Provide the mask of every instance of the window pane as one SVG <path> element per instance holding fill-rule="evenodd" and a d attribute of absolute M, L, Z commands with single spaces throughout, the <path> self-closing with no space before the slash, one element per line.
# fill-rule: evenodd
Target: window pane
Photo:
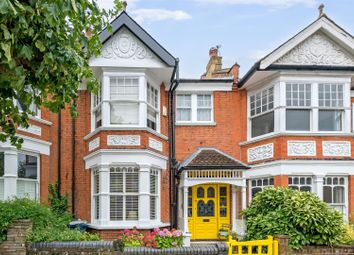
<path fill-rule="evenodd" d="M 111 103 L 110 112 L 111 124 L 138 124 L 139 122 L 139 104 L 137 103 Z"/>
<path fill-rule="evenodd" d="M 138 201 L 139 197 L 137 196 L 126 196 L 126 201 L 125 205 L 126 211 L 126 220 L 138 220 L 138 205 L 139 205 Z"/>
<path fill-rule="evenodd" d="M 338 186 L 337 186 L 333 188 L 333 203 L 344 203 L 344 187 Z"/>
<path fill-rule="evenodd" d="M 343 105 L 343 84 L 319 84 L 319 106 L 322 107 L 342 107 Z"/>
<path fill-rule="evenodd" d="M 123 220 L 123 196 L 110 196 L 110 220 L 112 221 Z"/>
<path fill-rule="evenodd" d="M 127 192 L 138 193 L 139 191 L 139 173 L 137 172 L 129 172 L 127 173 L 126 174 L 126 187 L 125 191 Z"/>
<path fill-rule="evenodd" d="M 255 114 L 259 114 L 266 111 L 273 109 L 273 88 L 270 88 L 259 92 L 254 95 L 250 96 L 250 110 L 251 116 L 254 116 Z"/>
<path fill-rule="evenodd" d="M 23 154 L 22 153 L 18 153 L 18 177 L 20 178 L 37 179 L 37 157 L 32 156 Z"/>
<path fill-rule="evenodd" d="M 123 192 L 123 172 L 116 172 L 111 170 L 110 175 L 110 192 L 115 193 Z"/>
<path fill-rule="evenodd" d="M 110 80 L 110 99 L 113 100 L 138 100 L 139 98 L 139 78 L 137 77 L 111 77 Z"/>
<path fill-rule="evenodd" d="M 297 109 L 293 110 L 288 109 L 287 111 L 286 109 L 286 128 L 287 130 L 306 131 L 310 130 L 310 110 L 301 110 Z"/>
<path fill-rule="evenodd" d="M 341 131 L 342 129 L 342 111 L 330 110 L 319 110 L 319 130 L 322 131 Z"/>
<path fill-rule="evenodd" d="M 300 186 L 300 191 L 304 191 L 311 192 L 311 186 L 302 186 L 301 188 Z"/>
<path fill-rule="evenodd" d="M 252 121 L 252 137 L 254 137 L 269 133 L 273 132 L 274 130 L 274 112 L 271 112 L 254 118 L 250 121 Z"/>
<path fill-rule="evenodd" d="M 197 106 L 200 107 L 209 107 L 210 109 L 211 105 L 211 95 L 198 95 L 197 98 Z"/>
<path fill-rule="evenodd" d="M 211 121 L 211 109 L 198 109 L 197 112 L 197 120 L 200 121 Z"/>
<path fill-rule="evenodd" d="M 35 200 L 37 199 L 37 182 L 32 180 L 22 180 L 18 179 L 17 182 L 17 197 L 22 198 L 27 198 Z"/>
<path fill-rule="evenodd" d="M 176 117 L 177 121 L 191 121 L 191 109 L 177 109 L 177 115 Z"/>
<path fill-rule="evenodd" d="M 258 188 L 252 188 L 251 192 L 252 194 L 252 199 L 257 193 L 262 191 L 262 188 L 256 187 Z"/>
<path fill-rule="evenodd" d="M 0 152 L 0 177 L 4 175 L 4 153 L 2 152 Z"/>
<path fill-rule="evenodd" d="M 176 102 L 177 108 L 182 107 L 186 108 L 190 108 L 191 106 L 191 95 L 177 95 Z"/>
<path fill-rule="evenodd" d="M 328 203 L 332 203 L 332 188 L 328 186 L 324 186 L 323 189 L 323 201 Z"/>
<path fill-rule="evenodd" d="M 156 130 L 157 114 L 155 111 L 149 108 L 148 107 L 147 114 L 147 125 L 148 127 L 154 129 L 152 130 Z"/>
<path fill-rule="evenodd" d="M 156 201 L 157 201 L 155 196 L 150 196 L 150 219 L 153 220 L 157 218 L 156 215 Z"/>

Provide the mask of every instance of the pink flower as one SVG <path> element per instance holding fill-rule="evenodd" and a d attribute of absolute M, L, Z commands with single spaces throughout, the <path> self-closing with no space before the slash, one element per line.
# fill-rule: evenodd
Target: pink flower
<path fill-rule="evenodd" d="M 159 233 L 158 234 L 162 237 L 166 236 L 165 232 L 163 231 L 159 231 Z"/>

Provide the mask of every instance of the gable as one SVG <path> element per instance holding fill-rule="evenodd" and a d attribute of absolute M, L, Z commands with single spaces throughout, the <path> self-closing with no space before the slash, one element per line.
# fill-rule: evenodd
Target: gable
<path fill-rule="evenodd" d="M 342 66 L 347 66 L 354 65 L 354 57 L 352 56 L 322 32 L 318 31 L 296 46 L 280 58 L 274 62 L 274 64 L 285 65 L 319 65 Z"/>

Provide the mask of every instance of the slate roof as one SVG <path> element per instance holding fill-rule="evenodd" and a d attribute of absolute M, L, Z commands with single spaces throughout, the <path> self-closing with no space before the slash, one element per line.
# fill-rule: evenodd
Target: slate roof
<path fill-rule="evenodd" d="M 249 167 L 240 161 L 235 159 L 229 155 L 215 148 L 200 148 L 195 152 L 181 164 L 180 170 L 185 170 L 183 169 L 189 170 L 212 169 L 216 169 L 214 170 L 221 169 L 219 170 L 226 169 L 249 169 Z"/>

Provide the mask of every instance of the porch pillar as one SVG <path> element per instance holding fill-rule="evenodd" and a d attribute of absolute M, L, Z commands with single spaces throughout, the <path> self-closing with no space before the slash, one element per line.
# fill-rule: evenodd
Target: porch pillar
<path fill-rule="evenodd" d="M 247 197 L 246 194 L 247 188 L 248 187 L 244 186 L 242 188 L 242 210 L 245 210 L 247 205 L 247 200 L 246 202 Z"/>
<path fill-rule="evenodd" d="M 100 193 L 99 200 L 99 224 L 103 225 L 107 225 L 109 223 L 110 219 L 110 209 L 109 211 L 110 205 L 109 189 L 110 175 L 110 171 L 109 166 L 101 166 L 99 170 L 99 189 Z"/>
<path fill-rule="evenodd" d="M 323 181 L 324 183 L 323 178 L 326 176 L 324 175 L 316 175 L 314 178 L 314 186 L 316 194 L 317 194 L 322 201 L 323 201 Z"/>
<path fill-rule="evenodd" d="M 183 229 L 185 233 L 188 232 L 189 232 L 188 225 L 188 187 L 183 187 L 183 212 L 184 217 L 183 218 L 184 224 Z"/>
<path fill-rule="evenodd" d="M 232 231 L 234 232 L 236 230 L 237 220 L 237 207 L 236 190 L 236 186 L 232 185 L 232 206 L 233 204 L 232 213 Z"/>

